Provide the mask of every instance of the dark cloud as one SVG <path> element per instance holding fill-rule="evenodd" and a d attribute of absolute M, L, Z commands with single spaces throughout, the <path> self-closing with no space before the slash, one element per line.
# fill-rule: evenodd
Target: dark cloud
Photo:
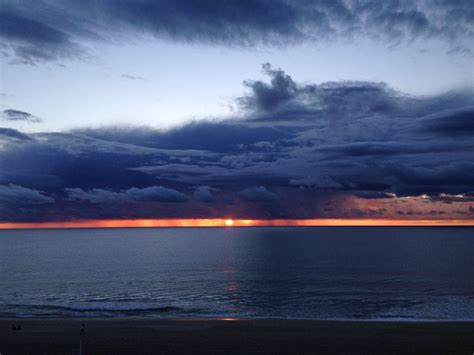
<path fill-rule="evenodd" d="M 293 136 L 291 130 L 286 130 L 273 127 L 253 127 L 244 123 L 236 122 L 221 122 L 197 121 L 165 132 L 146 128 L 123 128 L 87 129 L 76 130 L 76 132 L 100 139 L 114 141 L 119 141 L 125 143 L 138 144 L 142 146 L 164 149 L 197 149 L 224 152 L 232 151 L 243 145 L 253 144 L 264 141 L 274 141 Z"/>
<path fill-rule="evenodd" d="M 239 99 L 240 103 L 246 108 L 253 110 L 273 111 L 294 98 L 298 93 L 298 89 L 296 84 L 289 75 L 288 75 L 280 69 L 274 70 L 268 62 L 262 66 L 263 72 L 272 78 L 270 84 L 265 83 L 261 81 L 253 81 L 249 80 L 244 82 L 244 85 L 252 89 L 252 95 Z"/>
<path fill-rule="evenodd" d="M 456 195 L 450 194 L 441 193 L 443 194 L 437 194 L 430 196 L 429 197 L 430 200 L 450 204 L 458 202 L 470 202 L 474 201 L 474 195 L 470 193 L 460 194 Z"/>
<path fill-rule="evenodd" d="M 446 212 L 444 211 L 430 210 L 432 211 L 428 212 L 429 215 L 436 216 L 441 216 L 446 214 Z"/>
<path fill-rule="evenodd" d="M 197 186 L 194 193 L 194 197 L 198 200 L 202 202 L 212 203 L 216 201 L 215 197 L 214 197 L 212 192 L 212 188 L 209 186 L 201 185 L 203 186 Z"/>
<path fill-rule="evenodd" d="M 474 134 L 474 107 L 469 107 L 471 108 L 460 110 L 456 110 L 452 112 L 442 113 L 426 120 L 422 125 L 421 130 L 425 129 L 442 135 L 455 136 L 465 136 L 472 137 Z"/>
<path fill-rule="evenodd" d="M 44 194 L 44 192 L 12 184 L 7 185 L 0 185 L 0 203 L 10 206 L 20 205 L 28 205 L 47 204 L 55 202 L 53 198 Z"/>
<path fill-rule="evenodd" d="M 155 185 L 160 181 L 151 176 L 128 169 L 137 165 L 148 164 L 157 160 L 169 161 L 191 157 L 202 156 L 202 152 L 196 151 L 162 150 L 115 142 L 111 142 L 80 135 L 61 133 L 38 134 L 24 135 L 22 139 L 23 144 L 18 143 L 18 139 L 5 141 L 5 149 L 0 153 L 1 157 L 0 182 L 17 182 L 39 188 L 80 187 L 84 189 L 100 188 L 105 189 L 125 189 L 134 186 L 139 188 Z"/>
<path fill-rule="evenodd" d="M 240 196 L 247 200 L 247 201 L 258 202 L 267 202 L 275 200 L 277 197 L 277 195 L 269 190 L 263 186 L 260 186 L 256 187 L 250 187 L 245 189 L 240 192 Z"/>
<path fill-rule="evenodd" d="M 30 140 L 30 138 L 29 136 L 18 131 L 13 129 L 7 128 L 0 128 L 0 139 L 11 138 L 21 140 Z"/>
<path fill-rule="evenodd" d="M 394 188 L 404 194 L 440 193 L 461 194 L 467 191 L 471 191 L 473 187 L 474 175 L 474 162 L 467 156 L 472 155 L 473 149 L 472 147 L 467 151 L 458 151 L 453 155 L 458 156 L 459 161 L 447 161 L 453 154 L 443 154 L 439 153 L 439 158 L 429 154 L 414 157 L 412 165 L 402 164 L 401 159 L 398 160 L 398 167 L 393 164 L 387 171 L 392 174 L 398 181 L 397 187 Z M 421 161 L 424 157 L 427 161 L 425 162 Z"/>
<path fill-rule="evenodd" d="M 49 45 L 52 44 L 60 46 L 66 44 L 68 41 L 68 36 L 65 34 L 48 26 L 34 20 L 26 18 L 12 12 L 6 12 L 8 11 L 0 13 L 0 19 L 2 23 L 1 30 L 2 36 L 26 42 L 39 42 L 45 45 Z"/>
<path fill-rule="evenodd" d="M 304 36 L 298 28 L 299 14 L 295 7 L 284 1 L 262 1 L 244 2 L 233 0 L 223 3 L 211 1 L 177 1 L 166 0 L 162 1 L 142 1 L 138 2 L 126 1 L 119 3 L 112 1 L 106 1 L 103 10 L 109 10 L 114 19 L 135 29 L 146 30 L 155 35 L 182 41 L 192 41 L 216 43 L 234 43 L 240 45 L 253 45 L 256 41 L 281 43 L 284 38 L 296 39 Z"/>
<path fill-rule="evenodd" d="M 422 216 L 425 214 L 419 211 L 410 211 L 412 210 L 404 211 L 399 210 L 395 212 L 402 216 Z"/>
<path fill-rule="evenodd" d="M 351 216 L 357 217 L 360 218 L 378 218 L 382 217 L 386 214 L 387 210 L 383 208 L 379 209 L 351 209 L 350 212 Z"/>
<path fill-rule="evenodd" d="M 325 146 L 319 150 L 322 152 L 328 153 L 329 158 L 336 155 L 349 156 L 383 156 L 407 154 L 435 153 L 438 152 L 455 152 L 470 144 L 454 142 L 441 142 L 435 146 L 431 143 L 420 142 L 416 145 L 412 145 L 406 142 L 357 142 L 355 143 L 332 145 Z"/>
<path fill-rule="evenodd" d="M 355 192 L 355 196 L 366 199 L 388 199 L 396 197 L 394 196 L 396 195 L 388 193 L 377 191 L 370 191 L 372 192 L 366 191 L 361 191 L 356 193 Z"/>
<path fill-rule="evenodd" d="M 132 187 L 132 188 L 118 192 L 104 189 L 94 189 L 87 191 L 77 188 L 66 188 L 65 191 L 69 200 L 79 200 L 88 201 L 92 203 L 106 203 L 129 202 L 183 202 L 187 200 L 186 196 L 178 191 L 160 186 L 150 186 L 152 187 L 140 188 Z"/>
<path fill-rule="evenodd" d="M 66 57 L 73 57 L 80 56 L 80 47 L 76 44 L 72 42 L 71 36 L 61 30 L 55 28 L 46 23 L 40 22 L 33 17 L 26 17 L 22 15 L 15 9 L 8 6 L 2 6 L 2 11 L 0 13 L 0 36 L 5 42 L 9 44 L 11 49 L 14 53 L 15 57 L 14 63 L 30 64 L 34 65 L 38 61 L 48 61 Z"/>
<path fill-rule="evenodd" d="M 31 1 L 7 2 L 2 8 L 0 18 L 2 25 L 0 34 L 18 61 L 33 64 L 39 61 L 52 60 L 82 56 L 83 48 L 79 43 L 90 41 L 114 41 L 127 39 L 142 33 L 166 40 L 216 45 L 235 46 L 285 45 L 308 41 L 316 42 L 343 39 L 369 38 L 382 41 L 392 46 L 420 40 L 434 39 L 444 41 L 451 53 L 469 52 L 469 42 L 473 36 L 473 11 L 470 2 L 430 0 L 406 1 L 394 0 L 384 1 L 366 0 L 362 1 L 324 0 L 310 2 L 280 0 L 232 1 L 162 0 L 119 1 L 107 0 L 98 2 L 71 0 L 59 2 Z"/>
<path fill-rule="evenodd" d="M 39 192 L 48 201 L 48 209 L 40 210 L 39 205 L 3 203 L 0 217 L 4 220 L 20 220 L 90 218 L 239 217 L 244 218 L 352 218 L 357 217 L 386 218 L 401 216 L 400 211 L 408 218 L 422 218 L 450 217 L 459 210 L 466 214 L 474 189 L 474 142 L 469 134 L 473 97 L 462 90 L 430 97 L 412 97 L 395 91 L 383 83 L 357 82 L 335 82 L 316 84 L 303 84 L 296 82 L 282 70 L 265 65 L 264 70 L 270 77 L 269 82 L 247 81 L 248 93 L 236 101 L 245 108 L 237 118 L 194 122 L 166 131 L 143 127 L 111 127 L 79 129 L 70 132 L 25 134 L 11 129 L 0 129 L 0 184 L 4 186 L 11 184 Z"/>
<path fill-rule="evenodd" d="M 38 123 L 42 121 L 40 118 L 27 112 L 11 109 L 6 109 L 8 110 L 4 110 L 0 113 L 0 117 L 5 121 L 21 121 L 34 123 Z"/>
<path fill-rule="evenodd" d="M 238 105 L 254 115 L 254 120 L 265 121 L 277 121 L 316 120 L 330 115 L 335 118 L 351 116 L 354 118 L 377 114 L 386 115 L 398 112 L 412 100 L 408 97 L 391 89 L 383 83 L 349 81 L 335 82 L 327 82 L 319 85 L 309 84 L 299 85 L 281 69 L 274 69 L 269 63 L 262 65 L 263 73 L 270 77 L 270 83 L 249 80 L 244 82 L 245 86 L 251 89 L 250 94 L 237 99 Z"/>

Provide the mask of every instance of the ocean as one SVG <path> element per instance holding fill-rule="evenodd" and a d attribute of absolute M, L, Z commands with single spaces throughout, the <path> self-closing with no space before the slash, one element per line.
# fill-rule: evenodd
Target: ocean
<path fill-rule="evenodd" d="M 474 320 L 474 228 L 466 227 L 260 227 L 256 228 L 186 228 L 11 230 L 0 231 L 0 317 L 185 317 L 202 318 L 211 317 L 396 320 Z"/>

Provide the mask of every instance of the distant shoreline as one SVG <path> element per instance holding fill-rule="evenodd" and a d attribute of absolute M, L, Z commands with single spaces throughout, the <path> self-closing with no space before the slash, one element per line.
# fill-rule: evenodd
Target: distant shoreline
<path fill-rule="evenodd" d="M 228 354 L 267 353 L 290 354 L 336 353 L 369 354 L 409 353 L 414 354 L 471 354 L 474 350 L 474 321 L 456 321 L 434 322 L 406 321 L 347 321 L 252 319 L 225 320 L 219 319 L 152 319 L 148 318 L 76 319 L 30 319 L 13 318 L 0 320 L 0 352 L 7 354 L 31 354 L 70 353 L 78 350 L 81 327 L 84 323 L 83 347 L 84 353 L 131 354 L 135 353 L 150 354 L 155 353 L 178 354 L 213 354 L 224 353 Z M 23 330 L 11 330 L 11 324 L 20 324 Z"/>

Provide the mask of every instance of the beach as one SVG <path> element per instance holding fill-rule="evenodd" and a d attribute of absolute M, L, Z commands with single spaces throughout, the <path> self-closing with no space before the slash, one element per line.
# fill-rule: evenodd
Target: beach
<path fill-rule="evenodd" d="M 166 319 L 134 318 L 100 319 L 14 319 L 0 319 L 0 351 L 1 355 L 18 354 L 79 354 L 79 348 L 81 324 L 85 325 L 82 346 L 82 354 L 344 354 L 472 354 L 474 350 L 474 322 L 430 322 L 410 321 L 406 322 L 368 321 L 279 320 L 275 319 Z M 22 330 L 12 330 L 12 324 L 21 324 Z"/>

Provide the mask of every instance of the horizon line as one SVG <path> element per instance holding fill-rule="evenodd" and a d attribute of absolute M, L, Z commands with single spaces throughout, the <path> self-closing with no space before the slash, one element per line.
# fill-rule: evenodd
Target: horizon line
<path fill-rule="evenodd" d="M 64 221 L 38 222 L 0 222 L 0 229 L 47 229 L 102 228 L 125 228 L 190 227 L 259 227 L 282 226 L 474 226 L 474 220 L 463 219 L 459 220 L 439 219 L 412 220 L 404 219 L 352 219 L 348 218 L 340 219 L 241 219 L 219 218 L 190 218 L 176 219 L 124 219 L 94 220 L 88 219 L 84 220 Z"/>

